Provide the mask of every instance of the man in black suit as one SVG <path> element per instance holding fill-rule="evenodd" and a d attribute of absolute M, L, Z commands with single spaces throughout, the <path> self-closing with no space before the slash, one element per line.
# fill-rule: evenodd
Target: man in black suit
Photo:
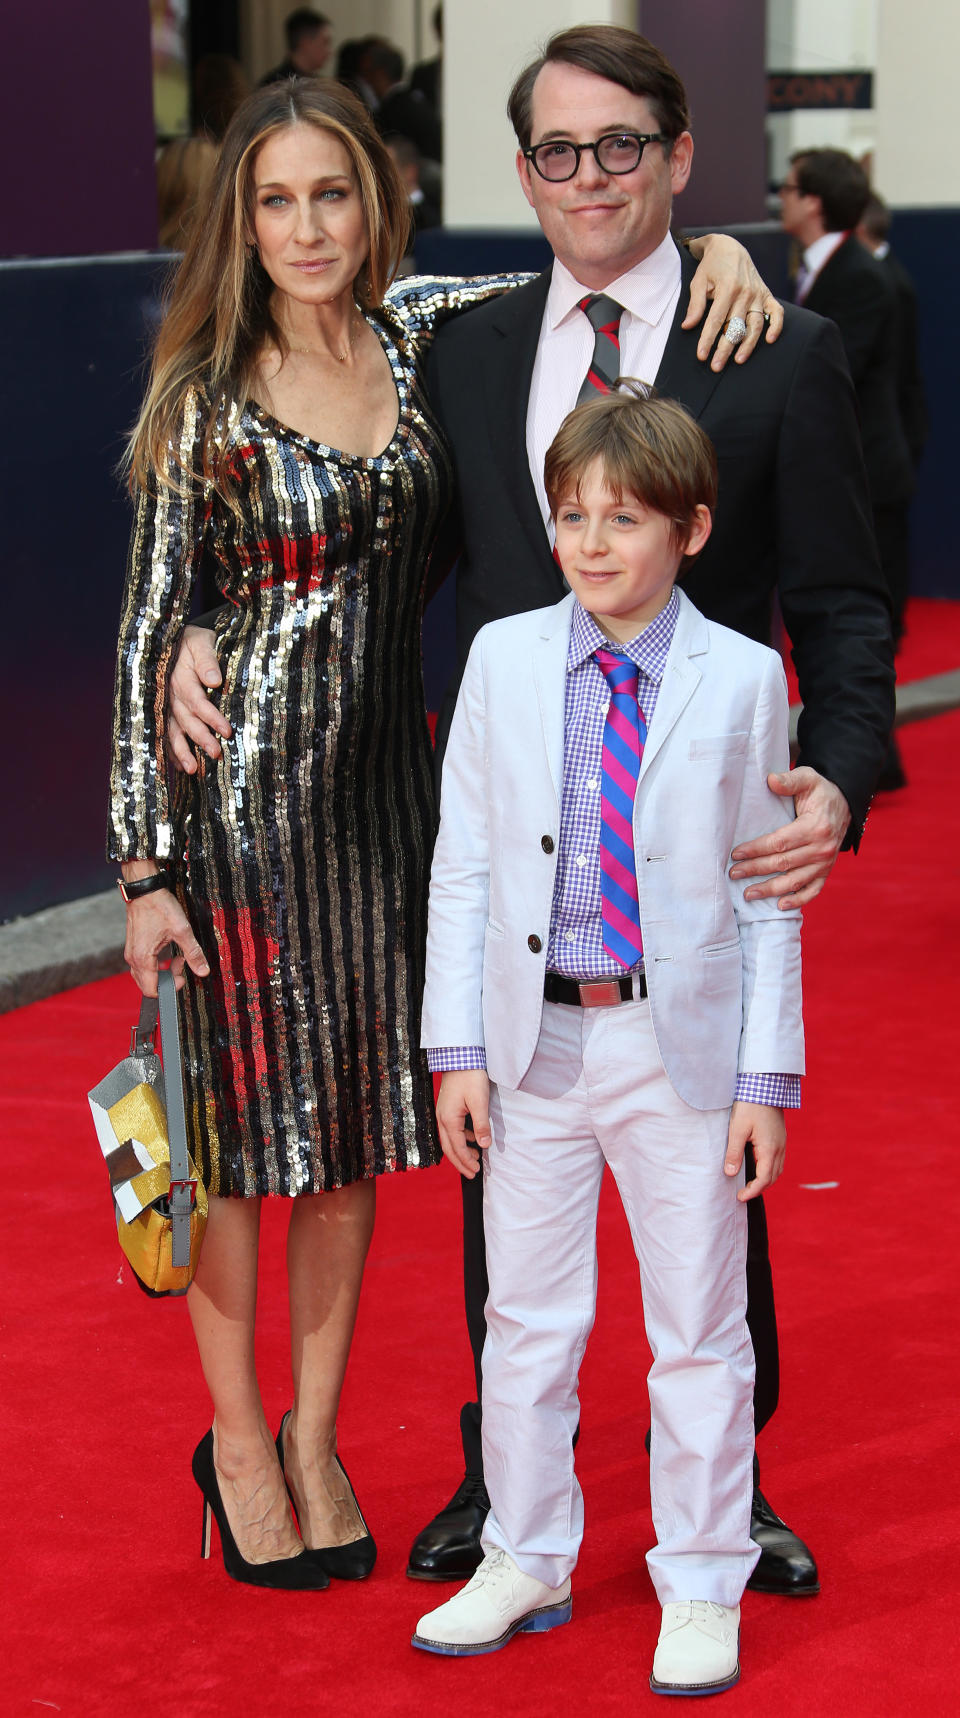
<path fill-rule="evenodd" d="M 743 848 L 734 874 L 769 878 L 754 890 L 800 904 L 817 894 L 842 844 L 857 847 L 893 718 L 890 615 L 875 555 L 852 390 L 839 339 L 829 322 L 791 309 L 777 345 L 760 347 L 745 367 L 729 365 L 719 374 L 697 362 L 697 334 L 681 332 L 683 291 L 692 269 L 669 240 L 672 198 L 687 182 L 693 151 L 682 84 L 664 58 L 633 32 L 603 26 L 564 31 L 518 81 L 511 98 L 521 184 L 555 253 L 554 267 L 529 284 L 441 329 L 428 366 L 428 389 L 453 450 L 460 494 L 457 641 L 461 669 L 476 631 L 484 622 L 559 600 L 564 586 L 553 556 L 541 473 L 543 452 L 577 395 L 591 357 L 594 334 L 577 301 L 605 292 L 625 307 L 620 325 L 621 367 L 682 401 L 714 439 L 720 463 L 720 497 L 712 540 L 685 582 L 690 595 L 708 616 L 769 642 L 776 595 L 791 637 L 804 705 L 800 726 L 800 764 L 777 788 L 796 797 L 798 816 L 788 833 Z M 421 1578 L 462 1579 L 480 1559 L 479 1533 L 485 1511 L 478 1402 L 460 1415 L 467 1474 L 455 1497 L 414 1543 L 408 1573 Z M 774 1412 L 778 1391 L 777 1335 L 762 1201 L 750 1203 L 749 1320 L 757 1358 L 756 1422 L 758 1431 Z M 756 1491 L 752 1532 L 763 1551 L 750 1586 L 795 1595 L 819 1590 L 815 1559 Z M 486 1285 L 480 1177 L 463 1182 L 466 1304 L 479 1396 Z M 437 730 L 442 751 L 460 674 L 450 686 Z M 636 162 L 636 137 L 652 137 Z"/>
<path fill-rule="evenodd" d="M 869 200 L 869 182 L 861 165 L 845 151 L 823 148 L 795 152 L 780 191 L 783 226 L 804 249 L 797 281 L 797 301 L 837 324 L 849 364 L 857 400 L 874 527 L 881 564 L 892 602 L 895 638 L 900 636 L 907 598 L 909 570 L 907 516 L 915 478 L 899 402 L 902 345 L 897 293 L 891 276 L 860 244 L 854 232 Z M 886 787 L 903 785 L 903 775 L 893 738 L 880 781 Z"/>

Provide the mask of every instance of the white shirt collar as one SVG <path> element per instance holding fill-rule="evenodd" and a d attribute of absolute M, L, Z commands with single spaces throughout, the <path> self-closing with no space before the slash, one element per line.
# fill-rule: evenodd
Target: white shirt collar
<path fill-rule="evenodd" d="M 678 250 L 669 232 L 656 249 L 632 269 L 609 283 L 603 291 L 639 319 L 655 327 L 675 301 L 681 278 L 681 264 Z M 555 257 L 545 313 L 544 327 L 553 330 L 576 309 L 583 297 L 594 290 L 583 286 L 559 259 Z"/>

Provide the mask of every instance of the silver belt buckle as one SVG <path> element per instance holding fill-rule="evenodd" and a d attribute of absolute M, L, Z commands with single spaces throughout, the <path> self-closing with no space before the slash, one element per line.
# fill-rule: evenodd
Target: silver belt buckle
<path fill-rule="evenodd" d="M 608 979 L 589 982 L 581 982 L 578 987 L 582 1006 L 586 1008 L 612 1006 L 617 1005 L 623 1000 L 620 989 L 619 981 L 615 979 Z"/>

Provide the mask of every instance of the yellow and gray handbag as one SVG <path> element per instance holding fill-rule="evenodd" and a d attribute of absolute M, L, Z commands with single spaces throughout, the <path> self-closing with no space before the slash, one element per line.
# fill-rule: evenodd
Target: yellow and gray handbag
<path fill-rule="evenodd" d="M 130 1053 L 88 1095 L 113 1195 L 119 1243 L 141 1287 L 154 1297 L 184 1295 L 196 1270 L 207 1214 L 207 1195 L 187 1151 L 177 995 L 173 973 L 168 968 L 159 972 L 159 998 L 142 997 L 140 1017 L 132 1031 Z M 156 1047 L 158 1012 L 163 1058 L 162 1066 Z"/>

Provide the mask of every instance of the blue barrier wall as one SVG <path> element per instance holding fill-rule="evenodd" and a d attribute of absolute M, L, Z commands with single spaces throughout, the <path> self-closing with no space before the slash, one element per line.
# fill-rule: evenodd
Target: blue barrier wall
<path fill-rule="evenodd" d="M 0 918 L 7 918 L 107 888 L 113 874 L 104 859 L 113 667 L 130 512 L 114 471 L 142 391 L 147 325 L 156 312 L 159 283 L 168 264 L 164 258 L 122 257 L 0 265 L 0 349 L 5 407 L 0 425 L 0 484 L 7 519 L 0 671 L 7 714 L 0 777 L 4 825 Z"/>
<path fill-rule="evenodd" d="M 5 835 L 0 880 L 0 920 L 96 892 L 108 885 L 113 874 L 103 861 L 114 652 L 130 512 L 114 471 L 143 386 L 142 359 L 167 260 L 150 254 L 97 259 L 0 264 L 0 360 L 6 390 L 0 432 L 0 490 L 6 502 L 5 605 L 0 647 L 0 675 L 7 713 L 0 779 Z M 946 521 L 944 499 L 954 492 L 954 403 L 960 392 L 960 350 L 949 287 L 960 263 L 960 209 L 898 212 L 892 240 L 919 287 L 923 363 L 930 403 L 931 437 L 920 473 L 914 513 L 914 591 L 960 600 L 960 551 Z M 417 260 L 424 271 L 450 273 L 539 269 L 548 258 L 545 243 L 535 235 L 441 233 L 422 235 Z M 436 708 L 444 685 L 452 635 L 453 592 L 450 580 L 428 610 L 423 639 L 429 704 Z M 771 227 L 739 229 L 772 286 L 783 291 L 786 259 L 781 233 Z"/>
<path fill-rule="evenodd" d="M 948 519 L 946 501 L 957 492 L 957 402 L 960 397 L 960 333 L 957 326 L 956 282 L 960 268 L 960 208 L 894 211 L 891 246 L 912 277 L 918 291 L 920 362 L 925 383 L 930 417 L 930 436 L 920 464 L 911 516 L 911 587 L 915 594 L 960 599 L 960 545 L 957 532 Z"/>

